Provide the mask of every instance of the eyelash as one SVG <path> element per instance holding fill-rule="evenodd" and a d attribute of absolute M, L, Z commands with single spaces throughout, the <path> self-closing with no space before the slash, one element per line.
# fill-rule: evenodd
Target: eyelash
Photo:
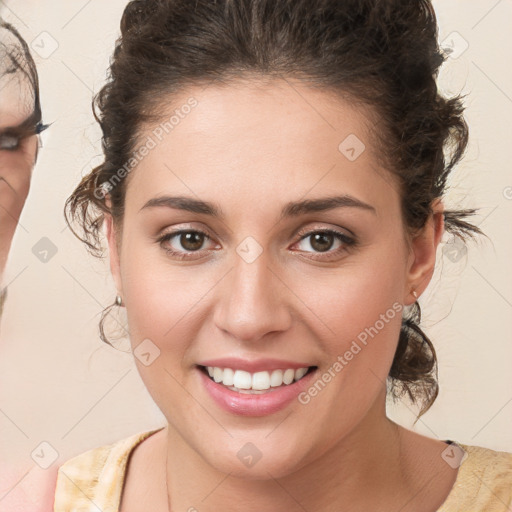
<path fill-rule="evenodd" d="M 315 254 L 328 254 L 330 258 L 320 257 L 322 258 L 314 257 L 309 259 L 317 260 L 330 261 L 333 256 L 335 257 L 347 250 L 347 247 L 353 247 L 357 245 L 356 239 L 349 236 L 344 233 L 330 229 L 318 229 L 320 230 L 305 231 L 301 231 L 297 234 L 300 238 L 297 243 L 315 234 L 323 234 L 332 235 L 343 244 L 343 245 L 334 251 L 318 252 Z M 198 229 L 184 229 L 168 233 L 163 235 L 156 240 L 162 247 L 167 254 L 180 260 L 192 259 L 190 257 L 201 251 L 183 252 L 177 251 L 163 246 L 164 242 L 169 241 L 182 234 L 191 233 L 204 235 L 206 238 L 211 239 L 207 233 Z"/>
<path fill-rule="evenodd" d="M 17 151 L 20 147 L 21 141 L 26 137 L 33 135 L 38 135 L 50 126 L 39 121 L 34 128 L 33 132 L 28 132 L 30 133 L 15 131 L 17 132 L 11 132 L 7 131 L 0 134 L 0 150 L 5 151 Z M 15 139 L 16 146 L 9 146 L 4 147 L 7 141 L 11 141 Z"/>

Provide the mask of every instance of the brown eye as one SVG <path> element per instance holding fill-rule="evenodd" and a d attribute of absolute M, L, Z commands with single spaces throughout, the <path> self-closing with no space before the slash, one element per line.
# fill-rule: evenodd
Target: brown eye
<path fill-rule="evenodd" d="M 306 232 L 299 232 L 301 238 L 298 243 L 299 249 L 310 254 L 309 258 L 314 259 L 327 261 L 326 258 L 331 259 L 345 254 L 350 247 L 355 247 L 357 243 L 356 239 L 345 234 L 334 230 L 327 229 L 325 230 L 318 230 Z M 309 251 L 307 245 L 311 250 Z M 322 253 L 326 253 L 324 256 Z"/>
<path fill-rule="evenodd" d="M 157 239 L 157 241 L 165 251 L 168 254 L 174 258 L 181 259 L 197 259 L 203 251 L 203 246 L 207 240 L 210 240 L 210 236 L 207 234 L 199 230 L 178 230 L 178 231 L 167 233 Z"/>
<path fill-rule="evenodd" d="M 332 234 L 324 232 L 319 232 L 311 235 L 310 241 L 311 247 L 320 252 L 324 252 L 330 249 L 332 246 L 335 238 Z"/>
<path fill-rule="evenodd" d="M 204 242 L 204 234 L 197 232 L 187 232 L 185 233 L 181 233 L 179 240 L 182 247 L 186 250 L 191 251 L 195 251 L 201 248 Z"/>

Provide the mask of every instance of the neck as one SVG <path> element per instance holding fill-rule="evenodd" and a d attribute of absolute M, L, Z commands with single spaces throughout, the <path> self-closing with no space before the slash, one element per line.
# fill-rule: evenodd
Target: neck
<path fill-rule="evenodd" d="M 172 510 L 181 510 L 207 512 L 233 509 L 233 504 L 244 503 L 244 510 L 250 512 L 264 510 L 268 512 L 316 510 L 323 511 L 364 509 L 377 510 L 386 505 L 404 504 L 413 493 L 412 485 L 405 476 L 408 472 L 407 459 L 403 454 L 402 435 L 404 430 L 388 419 L 385 414 L 385 404 L 370 411 L 365 419 L 353 431 L 324 453 L 292 473 L 276 480 L 269 471 L 267 479 L 257 479 L 243 478 L 222 472 L 208 463 L 170 426 L 168 430 L 167 484 Z"/>

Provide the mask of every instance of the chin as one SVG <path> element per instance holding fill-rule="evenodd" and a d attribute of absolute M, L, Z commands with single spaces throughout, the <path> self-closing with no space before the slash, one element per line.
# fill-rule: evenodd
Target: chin
<path fill-rule="evenodd" d="M 249 480 L 268 480 L 274 478 L 283 478 L 293 473 L 306 465 L 305 458 L 307 454 L 303 443 L 298 439 L 296 441 L 289 438 L 288 442 L 283 443 L 280 438 L 273 442 L 260 437 L 251 441 L 251 437 L 246 437 L 239 440 L 230 439 L 229 444 L 215 443 L 216 449 L 213 453 L 208 446 L 207 451 L 197 450 L 205 462 L 220 472 L 237 478 Z M 299 453 L 297 448 L 300 448 L 305 453 Z"/>

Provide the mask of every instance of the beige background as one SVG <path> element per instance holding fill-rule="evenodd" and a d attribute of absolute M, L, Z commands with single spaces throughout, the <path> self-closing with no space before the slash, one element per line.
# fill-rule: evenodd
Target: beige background
<path fill-rule="evenodd" d="M 35 466 L 30 453 L 45 441 L 60 455 L 49 471 L 62 461 L 82 451 L 163 424 L 163 418 L 145 390 L 129 354 L 119 352 L 101 343 L 96 329 L 101 309 L 113 301 L 115 290 L 106 261 L 93 260 L 65 226 L 62 212 L 64 202 L 83 174 L 89 170 L 100 155 L 99 130 L 92 117 L 91 100 L 103 82 L 126 0 L 47 0 L 9 0 L 1 12 L 33 46 L 40 77 L 44 121 L 54 123 L 42 136 L 43 146 L 33 177 L 33 185 L 13 243 L 5 280 L 9 285 L 9 295 L 2 322 L 0 350 L 0 459 L 24 476 Z M 421 299 L 426 327 L 438 350 L 441 392 L 436 404 L 413 428 L 429 436 L 512 452 L 512 269 L 512 175 L 509 162 L 512 137 L 511 1 L 446 0 L 435 2 L 440 25 L 440 40 L 454 43 L 454 53 L 441 74 L 440 85 L 445 94 L 468 92 L 467 112 L 471 141 L 464 161 L 457 167 L 448 204 L 481 209 L 477 222 L 492 240 L 470 245 L 468 254 L 455 262 L 452 253 L 439 249 L 438 271 L 426 295 Z M 414 410 L 406 404 L 389 407 L 390 415 L 405 425 L 412 426 Z M 43 238 L 49 239 L 57 252 L 45 263 L 33 253 Z M 0 488 L 0 509 L 7 490 L 11 499 L 17 489 Z"/>

